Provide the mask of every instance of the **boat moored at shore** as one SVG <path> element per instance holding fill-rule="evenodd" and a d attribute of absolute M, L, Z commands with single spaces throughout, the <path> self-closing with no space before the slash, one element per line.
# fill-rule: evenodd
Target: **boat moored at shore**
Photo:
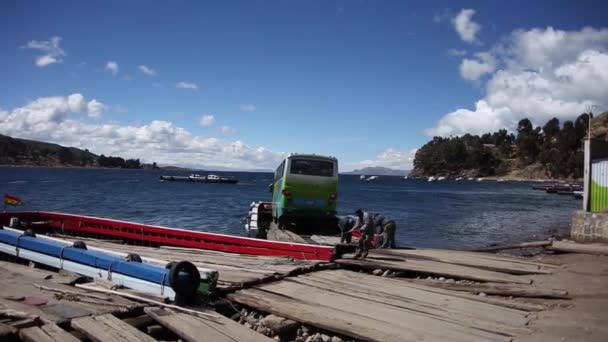
<path fill-rule="evenodd" d="M 222 177 L 217 175 L 211 174 L 206 176 L 197 174 L 191 174 L 188 176 L 181 176 L 161 175 L 159 180 L 166 181 L 174 181 L 191 182 L 214 183 L 221 183 L 234 184 L 238 183 L 238 179 L 231 177 Z"/>

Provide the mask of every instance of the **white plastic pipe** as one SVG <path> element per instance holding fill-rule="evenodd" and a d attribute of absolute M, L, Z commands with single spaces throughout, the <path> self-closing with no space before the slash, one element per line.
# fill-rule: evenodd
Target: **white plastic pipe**
<path fill-rule="evenodd" d="M 204 268 L 197 267 L 201 276 L 201 279 L 211 281 L 217 280 L 218 279 L 217 275 L 218 271 Z M 120 257 L 125 258 L 129 254 L 125 253 L 87 245 L 88 250 L 96 251 Z M 164 260 L 146 257 L 141 257 L 143 263 L 161 267 L 165 267 L 169 262 Z M 68 240 L 46 236 L 47 235 L 36 235 L 36 238 L 52 241 L 64 244 L 68 246 L 72 246 L 73 242 Z M 22 230 L 15 229 L 7 227 L 4 227 L 5 230 L 14 232 L 19 233 L 23 233 Z"/>
<path fill-rule="evenodd" d="M 150 282 L 140 279 L 98 268 L 85 265 L 32 251 L 19 247 L 17 252 L 17 247 L 0 242 L 0 251 L 10 255 L 29 260 L 52 267 L 63 269 L 95 279 L 99 279 L 139 291 L 159 295 L 174 300 L 176 294 L 169 285 L 168 278 L 166 286 Z"/>

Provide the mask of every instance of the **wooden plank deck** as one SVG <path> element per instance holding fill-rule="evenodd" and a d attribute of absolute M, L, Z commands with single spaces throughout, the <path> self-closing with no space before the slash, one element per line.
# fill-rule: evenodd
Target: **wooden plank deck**
<path fill-rule="evenodd" d="M 283 257 L 276 257 L 238 254 L 178 247 L 163 247 L 159 248 L 127 245 L 109 242 L 87 240 L 86 243 L 91 246 L 127 253 L 136 253 L 143 257 L 147 257 L 173 261 L 187 260 L 199 267 L 217 270 L 219 273 L 218 288 L 238 288 L 248 283 L 257 283 L 275 276 L 283 276 L 305 268 L 309 268 L 319 265 L 319 261 L 309 261 L 299 260 Z M 71 242 L 78 238 L 70 237 Z"/>
<path fill-rule="evenodd" d="M 83 290 L 61 283 L 64 277 L 58 273 L 46 271 L 8 262 L 0 262 L 0 286 L 1 290 L 0 307 L 9 308 L 39 317 L 48 322 L 64 322 L 76 317 L 111 312 L 123 312 L 143 307 L 143 305 L 118 296 L 93 294 Z"/>
<path fill-rule="evenodd" d="M 78 331 L 86 336 L 91 340 L 95 342 L 122 342 L 126 341 L 143 342 L 156 342 L 156 339 L 153 338 L 111 315 L 107 314 L 93 317 L 83 317 L 75 319 L 71 321 L 71 326 Z"/>
<path fill-rule="evenodd" d="M 223 316 L 216 321 L 206 320 L 186 314 L 169 312 L 163 309 L 157 308 L 146 308 L 145 312 L 160 324 L 173 332 L 185 341 L 194 342 L 214 341 L 221 342 L 237 342 L 241 341 L 262 342 L 268 342 L 275 341 L 269 338 L 243 326 Z"/>
<path fill-rule="evenodd" d="M 393 260 L 380 257 L 380 258 L 372 256 L 362 260 L 354 259 L 342 259 L 336 260 L 337 264 L 355 266 L 366 269 L 386 269 L 398 271 L 412 272 L 427 275 L 443 276 L 458 279 L 464 279 L 485 282 L 508 283 L 531 284 L 532 279 L 522 276 L 517 276 L 509 274 L 472 267 L 446 263 L 437 261 L 421 259 L 413 259 L 413 258 Z"/>
<path fill-rule="evenodd" d="M 256 286 L 252 288 L 238 291 L 228 295 L 229 299 L 265 312 L 271 313 L 316 326 L 332 332 L 370 341 L 446 341 L 502 341 L 527 333 L 528 312 L 478 301 L 464 297 L 460 293 L 421 286 L 410 286 L 404 281 L 341 270 L 326 270 L 288 278 L 280 281 Z"/>
<path fill-rule="evenodd" d="M 48 323 L 39 327 L 31 327 L 19 330 L 19 336 L 21 340 L 28 342 L 77 342 L 81 341 L 73 335 L 60 328 L 60 327 L 52 323 Z"/>
<path fill-rule="evenodd" d="M 552 269 L 558 266 L 543 263 L 533 262 L 519 258 L 507 256 L 500 256 L 495 254 L 476 252 L 434 249 L 378 249 L 370 252 L 370 259 L 377 259 L 382 260 L 383 257 L 392 257 L 396 260 L 418 259 L 435 261 L 457 265 L 474 267 L 487 270 L 518 275 L 533 274 L 550 274 Z"/>

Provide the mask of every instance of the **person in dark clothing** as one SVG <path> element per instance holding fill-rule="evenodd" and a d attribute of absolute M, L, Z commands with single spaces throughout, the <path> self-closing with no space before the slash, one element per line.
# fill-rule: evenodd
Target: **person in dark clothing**
<path fill-rule="evenodd" d="M 354 229 L 357 222 L 357 218 L 355 216 L 350 215 L 346 216 L 345 216 L 339 220 L 338 225 L 339 228 L 341 232 L 341 236 L 340 243 L 351 243 L 352 237 L 352 232 Z"/>
<path fill-rule="evenodd" d="M 383 239 L 383 243 L 380 248 L 390 248 L 392 249 L 397 248 L 395 242 L 396 222 L 392 220 L 388 220 L 384 226 Z"/>
<path fill-rule="evenodd" d="M 382 244 L 384 240 L 384 224 L 385 218 L 382 214 L 376 213 L 373 217 L 375 228 L 376 245 L 378 249 Z"/>
<path fill-rule="evenodd" d="M 382 237 L 382 243 L 378 248 L 396 248 L 395 242 L 395 238 L 396 224 L 394 220 L 389 220 L 384 216 L 380 214 L 376 214 L 374 217 L 374 222 L 376 229 L 376 234 Z"/>
<path fill-rule="evenodd" d="M 363 211 L 362 209 L 358 209 L 355 213 L 357 218 L 357 222 L 354 229 L 360 229 L 361 235 L 359 240 L 357 252 L 354 258 L 366 258 L 371 247 L 372 238 L 374 234 L 374 229 L 375 227 L 372 215 L 367 212 Z"/>

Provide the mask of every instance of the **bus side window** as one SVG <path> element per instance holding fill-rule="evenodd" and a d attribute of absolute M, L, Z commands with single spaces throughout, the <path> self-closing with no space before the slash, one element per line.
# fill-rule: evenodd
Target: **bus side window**
<path fill-rule="evenodd" d="M 285 161 L 283 161 L 280 166 L 276 169 L 275 174 L 275 181 L 282 178 L 283 176 L 284 171 Z"/>

